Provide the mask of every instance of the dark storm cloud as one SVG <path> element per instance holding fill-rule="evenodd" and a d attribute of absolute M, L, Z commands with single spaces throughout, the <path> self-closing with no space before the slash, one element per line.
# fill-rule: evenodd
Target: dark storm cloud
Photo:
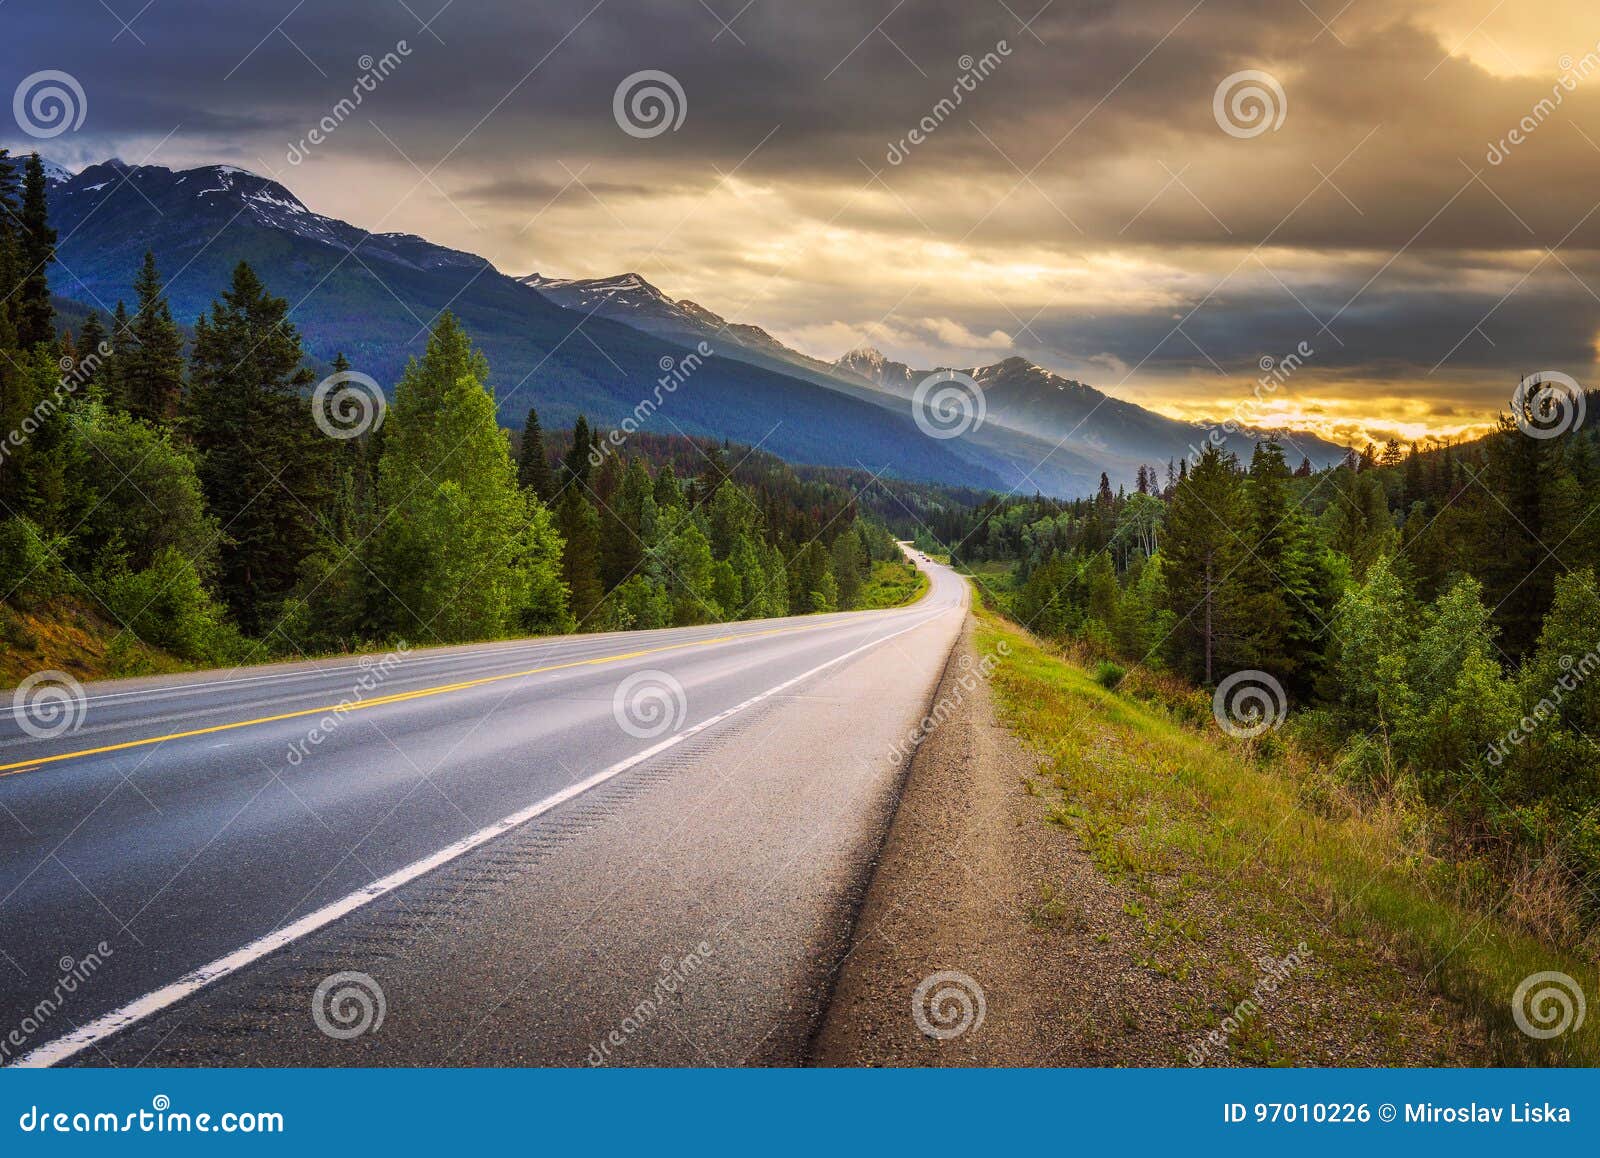
<path fill-rule="evenodd" d="M 973 334 L 1000 330 L 1064 368 L 1140 367 L 1140 376 L 1234 369 L 1318 333 L 1319 370 L 1347 381 L 1459 382 L 1467 406 L 1517 366 L 1592 367 L 1600 310 L 1593 248 L 1600 243 L 1600 72 L 1585 71 L 1600 39 L 1600 19 L 1547 30 L 1567 62 L 1497 77 L 1444 41 L 1435 18 L 1449 0 L 1335 7 L 1266 0 L 1020 0 L 833 0 L 800 4 L 735 0 L 362 0 L 358 3 L 157 0 L 135 18 L 136 0 L 109 0 L 133 25 L 126 31 L 98 0 L 8 0 L 0 56 L 4 91 L 38 68 L 65 69 L 83 82 L 91 111 L 84 129 L 47 147 L 69 161 L 163 143 L 154 161 L 216 159 L 273 166 L 349 93 L 371 58 L 406 47 L 404 59 L 288 184 L 387 167 L 409 182 L 414 165 L 482 223 L 474 240 L 505 266 L 543 265 L 527 244 L 559 248 L 563 229 L 613 241 L 630 206 L 673 206 L 644 216 L 662 233 L 682 230 L 671 269 L 693 286 L 746 279 L 721 307 L 745 301 L 793 331 L 879 322 L 887 309 L 957 320 Z M 767 244 L 833 231 L 859 236 L 862 261 L 939 244 L 954 262 L 995 261 L 992 279 L 966 303 L 922 300 L 943 287 L 878 287 L 878 271 L 769 251 Z M 683 128 L 643 141 L 618 130 L 611 107 L 618 82 L 644 68 L 671 73 L 688 99 Z M 1223 132 L 1212 109 L 1219 81 L 1243 68 L 1267 70 L 1287 94 L 1282 128 L 1246 139 Z M 1054 268 L 1072 274 L 1129 280 L 1098 307 L 1055 303 L 1055 286 L 997 311 L 995 298 L 1024 294 L 1012 269 Z M 765 215 L 696 220 L 686 201 L 725 195 L 724 176 L 734 172 L 773 206 Z M 376 179 L 362 224 L 374 225 L 403 191 Z M 989 53 L 996 65 L 970 90 L 957 81 Z M 549 202 L 559 207 L 530 230 L 527 218 Z M 919 143 L 907 136 L 929 117 L 937 124 Z"/>

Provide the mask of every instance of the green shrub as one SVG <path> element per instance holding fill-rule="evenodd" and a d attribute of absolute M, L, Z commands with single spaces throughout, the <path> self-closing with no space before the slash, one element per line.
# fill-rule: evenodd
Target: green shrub
<path fill-rule="evenodd" d="M 168 547 L 158 551 L 150 567 L 140 571 L 121 571 L 107 578 L 101 597 L 125 629 L 144 642 L 193 662 L 232 663 L 253 656 L 260 648 L 246 640 L 225 619 L 221 608 L 206 590 L 195 567 L 175 549 Z"/>
<path fill-rule="evenodd" d="M 1115 690 L 1123 680 L 1126 674 L 1126 669 L 1119 664 L 1109 661 L 1102 660 L 1096 666 L 1094 673 L 1095 680 L 1102 686 L 1110 690 Z"/>
<path fill-rule="evenodd" d="M 40 597 L 53 593 L 54 570 L 48 548 L 36 527 L 28 519 L 17 517 L 0 521 L 0 598 Z"/>

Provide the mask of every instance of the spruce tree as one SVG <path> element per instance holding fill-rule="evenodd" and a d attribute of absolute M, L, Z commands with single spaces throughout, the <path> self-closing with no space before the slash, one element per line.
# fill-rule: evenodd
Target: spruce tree
<path fill-rule="evenodd" d="M 16 341 L 14 331 L 16 302 L 23 274 L 19 229 L 21 218 L 21 190 L 16 171 L 16 163 L 6 148 L 0 148 L 0 316 L 14 328 L 9 331 L 11 341 Z"/>
<path fill-rule="evenodd" d="M 126 350 L 118 349 L 120 386 L 131 414 L 160 425 L 172 422 L 179 413 L 183 395 L 183 336 L 171 315 L 153 253 L 147 251 L 134 284 L 137 300 L 137 311 L 127 326 L 129 337 Z M 296 338 L 296 359 L 298 363 L 298 342 Z"/>
<path fill-rule="evenodd" d="M 645 552 L 654 540 L 655 504 L 648 472 L 640 459 L 630 459 L 622 473 L 621 480 L 600 514 L 599 568 L 603 585 L 608 592 L 621 584 L 642 566 Z"/>
<path fill-rule="evenodd" d="M 534 495 L 542 502 L 548 504 L 554 496 L 556 488 L 554 476 L 549 461 L 536 408 L 529 408 L 523 432 L 520 451 L 518 479 L 520 485 Z"/>
<path fill-rule="evenodd" d="M 326 496 L 328 440 L 319 433 L 302 390 L 313 378 L 303 367 L 299 332 L 287 321 L 288 302 L 271 296 L 248 265 L 241 262 L 235 269 L 230 287 L 196 324 L 188 428 L 201 458 L 199 472 L 209 511 L 219 520 L 226 536 L 220 551 L 219 595 L 240 627 L 254 637 L 270 626 L 277 606 L 293 587 L 302 561 L 316 543 L 316 518 Z M 165 379 L 150 372 L 155 363 L 147 360 L 137 379 L 147 387 Z"/>
<path fill-rule="evenodd" d="M 592 446 L 592 438 L 589 425 L 585 416 L 580 413 L 574 425 L 573 444 L 564 458 L 560 485 L 564 488 L 576 485 L 581 492 L 587 489 L 592 469 L 590 457 Z"/>
<path fill-rule="evenodd" d="M 569 611 L 579 630 L 599 630 L 603 625 L 595 614 L 605 593 L 600 574 L 600 522 L 596 510 L 577 486 L 568 486 L 562 493 L 555 511 L 555 527 L 562 540 L 561 571 L 568 593 Z"/>
<path fill-rule="evenodd" d="M 119 299 L 113 311 L 111 328 L 108 338 L 112 351 L 111 356 L 103 361 L 97 371 L 96 377 L 106 404 L 112 408 L 124 412 L 128 411 L 128 396 L 126 388 L 124 370 L 126 355 L 131 348 L 133 340 L 129 328 L 129 319 L 124 301 Z"/>
<path fill-rule="evenodd" d="M 19 250 L 21 277 L 15 310 L 17 343 L 23 349 L 55 340 L 54 315 L 48 280 L 48 267 L 56 261 L 55 246 L 57 238 L 55 230 L 49 226 L 45 176 L 39 154 L 32 153 L 25 164 L 19 230 Z"/>
<path fill-rule="evenodd" d="M 1250 549 L 1241 571 L 1249 602 L 1249 616 L 1256 667 L 1287 681 L 1308 666 L 1318 651 L 1317 643 L 1330 610 L 1323 604 L 1327 585 L 1320 581 L 1320 556 L 1309 525 L 1293 493 L 1287 464 L 1278 443 L 1270 441 L 1257 444 L 1245 490 L 1248 515 L 1245 537 Z"/>
<path fill-rule="evenodd" d="M 835 579 L 838 610 L 848 610 L 857 606 L 862 588 L 860 550 L 860 539 L 851 531 L 837 535 L 830 553 L 832 573 Z"/>
<path fill-rule="evenodd" d="M 105 372 L 110 346 L 106 331 L 97 312 L 91 310 L 83 325 L 75 343 L 74 376 L 85 396 L 98 398 L 103 396 L 102 376 Z"/>
<path fill-rule="evenodd" d="M 1209 685 L 1236 669 L 1248 628 L 1246 595 L 1239 571 L 1247 554 L 1240 532 L 1247 519 L 1242 487 L 1233 456 L 1208 445 L 1193 470 L 1184 475 L 1175 488 L 1162 545 L 1167 605 L 1176 622 L 1168 645 L 1176 667 Z"/>

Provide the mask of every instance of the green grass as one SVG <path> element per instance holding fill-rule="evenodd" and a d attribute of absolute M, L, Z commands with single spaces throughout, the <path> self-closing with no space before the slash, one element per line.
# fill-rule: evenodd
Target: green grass
<path fill-rule="evenodd" d="M 920 597 L 928 587 L 927 575 L 907 563 L 896 561 L 874 561 L 871 578 L 863 587 L 856 609 L 873 610 L 902 606 Z"/>
<path fill-rule="evenodd" d="M 1474 906 L 1436 883 L 1426 815 L 1387 805 L 1360 804 L 1329 790 L 1325 773 L 1298 757 L 1278 755 L 1180 721 L 1164 707 L 1108 690 L 1093 676 L 990 611 L 979 611 L 978 649 L 988 653 L 1003 637 L 1013 650 L 993 678 L 1003 719 L 1043 755 L 1041 795 L 1054 802 L 1050 820 L 1078 834 L 1101 872 L 1131 889 L 1128 912 L 1144 925 L 1149 941 L 1148 965 L 1158 970 L 1187 967 L 1161 948 L 1204 933 L 1187 923 L 1197 896 L 1234 928 L 1279 943 L 1307 940 L 1337 985 L 1358 993 L 1373 988 L 1367 1020 L 1377 1033 L 1408 1033 L 1395 1011 L 1411 1000 L 1391 963 L 1461 1006 L 1483 1026 L 1490 1051 L 1500 1064 L 1593 1065 L 1600 1061 L 1600 1017 L 1592 1010 L 1582 1027 L 1540 1043 L 1519 1032 L 1512 1019 L 1511 996 L 1530 974 L 1555 969 L 1577 979 L 1591 1003 L 1600 995 L 1594 964 L 1576 952 L 1543 942 L 1515 923 L 1514 900 Z M 1270 1065 L 1281 1060 L 1274 1042 L 1242 1040 L 1239 1060 Z"/>

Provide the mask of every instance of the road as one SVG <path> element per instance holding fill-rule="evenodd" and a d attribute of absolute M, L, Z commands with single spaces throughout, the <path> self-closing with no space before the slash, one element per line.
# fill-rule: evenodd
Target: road
<path fill-rule="evenodd" d="M 0 720 L 0 1061 L 10 1064 L 726 1064 L 799 1062 L 819 1018 L 903 776 L 906 734 L 923 715 L 965 616 L 967 585 L 946 568 L 924 561 L 930 591 L 911 607 L 672 630 L 551 638 L 88 685 L 73 731 L 45 740 L 25 733 L 15 718 Z"/>

